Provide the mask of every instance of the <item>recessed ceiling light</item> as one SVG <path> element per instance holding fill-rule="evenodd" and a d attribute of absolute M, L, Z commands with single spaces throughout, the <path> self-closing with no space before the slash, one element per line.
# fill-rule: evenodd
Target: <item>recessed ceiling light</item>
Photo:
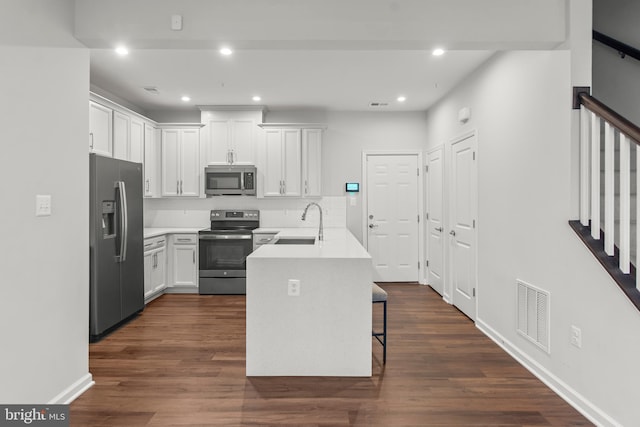
<path fill-rule="evenodd" d="M 187 102 L 191 100 L 192 99 L 188 96 L 182 96 L 181 99 L 183 102 Z"/>
<path fill-rule="evenodd" d="M 257 96 L 253 96 L 252 99 L 252 100 L 257 102 L 260 101 L 261 101 L 261 97 L 256 95 Z"/>
<path fill-rule="evenodd" d="M 435 56 L 440 56 L 444 54 L 445 52 L 445 50 L 441 48 L 437 48 L 433 50 L 432 54 Z"/>
<path fill-rule="evenodd" d="M 121 45 L 115 48 L 115 52 L 119 55 L 121 56 L 125 56 L 128 55 L 129 51 L 125 46 Z"/>
<path fill-rule="evenodd" d="M 404 96 L 399 96 L 397 99 L 398 102 L 402 102 L 406 101 L 406 97 Z"/>
<path fill-rule="evenodd" d="M 225 48 L 221 48 L 219 52 L 223 55 L 226 56 L 228 56 L 232 54 L 233 53 L 232 49 L 231 49 L 227 47 L 223 47 Z"/>

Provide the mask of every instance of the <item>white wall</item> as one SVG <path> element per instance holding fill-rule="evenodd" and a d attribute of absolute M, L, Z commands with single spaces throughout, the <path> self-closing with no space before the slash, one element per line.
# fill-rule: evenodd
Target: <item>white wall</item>
<path fill-rule="evenodd" d="M 575 402 L 594 420 L 604 425 L 636 425 L 640 415 L 636 397 L 638 375 L 633 374 L 640 350 L 640 315 L 568 226 L 571 209 L 571 57 L 569 51 L 528 51 L 498 54 L 430 111 L 427 116 L 429 147 L 448 143 L 453 137 L 471 129 L 478 129 L 478 269 L 479 275 L 477 325 L 542 377 L 565 397 Z M 551 293 L 551 354 L 546 354 L 516 333 L 516 279 L 522 279 Z M 582 328 L 583 346 L 579 350 L 569 344 L 571 324 Z M 457 122 L 457 111 L 464 106 L 472 107 L 471 121 L 462 127 Z"/>
<path fill-rule="evenodd" d="M 629 57 L 622 59 L 615 50 L 594 40 L 593 45 L 593 95 L 634 123 L 640 126 L 640 86 L 638 82 L 640 78 L 640 61 Z M 636 0 L 594 0 L 594 29 L 634 47 L 640 50 L 640 33 L 638 29 L 638 21 L 640 17 L 640 3 Z"/>
<path fill-rule="evenodd" d="M 0 403 L 64 403 L 92 383 L 88 370 L 88 280 L 89 276 L 88 171 L 87 142 L 88 126 L 89 53 L 70 36 L 73 6 L 71 0 L 3 0 L 0 15 L 7 17 L 0 32 L 0 127 L 3 131 L 3 154 L 0 158 L 0 192 L 3 198 L 0 225 L 2 285 L 0 289 Z M 35 218 L 35 194 L 52 195 L 52 216 Z"/>

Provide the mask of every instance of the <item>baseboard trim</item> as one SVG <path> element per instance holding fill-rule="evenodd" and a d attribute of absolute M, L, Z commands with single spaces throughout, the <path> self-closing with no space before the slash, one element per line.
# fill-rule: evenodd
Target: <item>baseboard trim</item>
<path fill-rule="evenodd" d="M 593 423 L 599 426 L 622 427 L 622 425 L 616 421 L 579 393 L 526 354 L 483 321 L 477 317 L 476 322 L 476 327 L 493 341 L 512 357 L 539 379 L 559 396 L 584 416 Z"/>
<path fill-rule="evenodd" d="M 50 404 L 69 404 L 82 394 L 87 390 L 92 387 L 95 383 L 92 378 L 92 373 L 88 373 L 83 376 L 47 403 Z"/>

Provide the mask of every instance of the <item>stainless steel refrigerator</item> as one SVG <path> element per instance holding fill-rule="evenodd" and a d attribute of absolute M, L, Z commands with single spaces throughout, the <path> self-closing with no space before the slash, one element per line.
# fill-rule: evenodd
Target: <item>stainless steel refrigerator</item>
<path fill-rule="evenodd" d="M 144 303 L 143 213 L 142 164 L 90 154 L 90 340 L 95 341 L 143 309 Z"/>

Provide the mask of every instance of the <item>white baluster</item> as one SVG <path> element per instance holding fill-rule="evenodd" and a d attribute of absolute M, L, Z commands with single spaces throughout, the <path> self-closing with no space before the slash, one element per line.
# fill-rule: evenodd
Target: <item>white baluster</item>
<path fill-rule="evenodd" d="M 625 135 L 620 132 L 620 173 L 619 177 L 620 181 L 619 185 L 620 191 L 620 230 L 619 267 L 623 274 L 629 274 L 630 270 L 630 185 L 630 139 Z"/>
<path fill-rule="evenodd" d="M 615 165 L 614 152 L 614 129 L 609 123 L 605 121 L 605 161 L 604 178 L 605 182 L 604 209 L 604 249 L 606 254 L 610 256 L 614 256 L 614 243 L 615 223 L 614 212 L 615 196 L 614 169 Z"/>
<path fill-rule="evenodd" d="M 593 111 L 591 114 L 591 196 L 591 237 L 599 241 L 600 237 L 600 173 L 601 169 L 600 164 L 600 130 L 601 120 Z"/>
<path fill-rule="evenodd" d="M 580 221 L 583 226 L 587 226 L 589 219 L 589 195 L 590 191 L 589 186 L 589 147 L 590 137 L 589 133 L 590 129 L 589 122 L 589 115 L 587 110 L 582 104 L 580 107 L 580 124 L 581 128 L 580 133 Z"/>

